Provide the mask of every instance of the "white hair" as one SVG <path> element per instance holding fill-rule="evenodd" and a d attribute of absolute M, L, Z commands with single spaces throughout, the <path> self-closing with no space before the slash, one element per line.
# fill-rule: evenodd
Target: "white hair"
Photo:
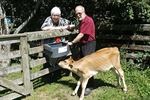
<path fill-rule="evenodd" d="M 61 15 L 61 12 L 59 7 L 53 7 L 51 11 L 51 15 Z"/>

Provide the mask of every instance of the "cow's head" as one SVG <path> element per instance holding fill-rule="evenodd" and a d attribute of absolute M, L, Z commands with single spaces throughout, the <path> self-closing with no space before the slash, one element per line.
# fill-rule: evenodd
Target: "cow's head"
<path fill-rule="evenodd" d="M 71 70 L 73 66 L 72 67 L 72 63 L 75 61 L 72 59 L 72 57 L 69 58 L 63 61 L 60 61 L 58 64 L 59 66 L 65 69 Z"/>

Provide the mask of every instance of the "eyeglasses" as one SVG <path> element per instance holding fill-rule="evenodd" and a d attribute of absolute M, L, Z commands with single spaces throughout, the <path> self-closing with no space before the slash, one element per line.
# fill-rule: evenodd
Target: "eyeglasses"
<path fill-rule="evenodd" d="M 76 16 L 80 15 L 81 17 L 82 12 L 78 12 L 77 14 L 76 12 Z"/>

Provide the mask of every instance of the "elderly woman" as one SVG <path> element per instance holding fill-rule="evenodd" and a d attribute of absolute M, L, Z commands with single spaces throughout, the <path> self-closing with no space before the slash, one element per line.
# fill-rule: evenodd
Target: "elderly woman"
<path fill-rule="evenodd" d="M 66 19 L 61 17 L 61 12 L 59 8 L 57 7 L 53 7 L 51 11 L 51 16 L 47 17 L 44 22 L 42 26 L 41 25 L 41 29 L 45 31 L 49 30 L 58 29 L 61 31 L 64 29 L 71 29 L 75 27 L 74 25 L 71 25 L 71 21 L 70 21 Z M 56 42 L 65 41 L 65 38 L 63 37 L 61 37 L 60 41 L 59 38 L 46 40 L 46 43 L 52 42 Z"/>

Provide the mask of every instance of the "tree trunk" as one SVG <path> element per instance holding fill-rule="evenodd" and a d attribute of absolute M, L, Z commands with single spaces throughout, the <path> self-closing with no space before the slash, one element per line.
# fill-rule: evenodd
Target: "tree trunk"
<path fill-rule="evenodd" d="M 5 35 L 9 33 L 9 29 L 6 17 L 6 15 L 3 8 L 2 8 L 1 4 L 1 0 L 0 1 L 0 35 Z M 0 45 L 0 53 L 7 54 L 10 52 L 10 45 L 6 44 L 8 45 L 4 44 L 1 44 L 3 45 Z M 10 65 L 10 59 L 5 59 L 1 61 L 0 62 L 0 63 L 2 67 L 6 67 Z"/>

